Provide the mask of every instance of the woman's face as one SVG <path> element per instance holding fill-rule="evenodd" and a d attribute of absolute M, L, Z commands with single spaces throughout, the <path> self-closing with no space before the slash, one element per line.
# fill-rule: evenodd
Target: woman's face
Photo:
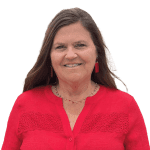
<path fill-rule="evenodd" d="M 91 75 L 95 64 L 97 55 L 96 48 L 92 40 L 89 32 L 82 26 L 80 22 L 76 23 L 63 27 L 62 28 L 58 30 L 54 39 L 52 47 L 50 56 L 51 58 L 52 65 L 57 76 L 59 81 L 61 80 L 62 81 L 67 82 L 65 81 L 74 82 L 81 82 L 86 79 L 91 79 Z M 75 64 L 80 64 L 82 65 L 75 66 L 71 66 Z M 68 66 L 63 66 L 65 65 L 70 65 Z"/>

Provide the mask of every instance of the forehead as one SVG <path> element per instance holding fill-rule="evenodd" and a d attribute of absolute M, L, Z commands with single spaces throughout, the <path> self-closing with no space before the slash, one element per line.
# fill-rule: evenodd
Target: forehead
<path fill-rule="evenodd" d="M 88 31 L 84 28 L 80 22 L 72 24 L 71 25 L 65 26 L 58 30 L 58 31 L 55 36 L 53 44 L 59 43 L 61 42 L 63 43 L 70 42 L 83 41 L 81 40 L 89 42 L 92 40 L 90 35 L 89 31 Z"/>

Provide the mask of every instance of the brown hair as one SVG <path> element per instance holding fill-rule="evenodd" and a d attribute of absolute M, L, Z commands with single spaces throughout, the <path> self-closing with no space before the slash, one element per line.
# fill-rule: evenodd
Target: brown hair
<path fill-rule="evenodd" d="M 111 71 L 108 66 L 108 61 L 109 61 L 106 55 L 105 49 L 108 49 L 105 44 L 102 36 L 96 24 L 90 15 L 85 11 L 81 9 L 77 8 L 73 8 L 71 9 L 65 9 L 61 11 L 56 15 L 48 26 L 42 46 L 40 53 L 35 64 L 31 70 L 29 72 L 25 80 L 23 91 L 24 92 L 39 86 L 53 85 L 57 85 L 58 83 L 58 79 L 53 69 L 53 76 L 51 79 L 51 62 L 50 53 L 54 38 L 58 30 L 63 27 L 71 24 L 80 21 L 83 26 L 89 31 L 92 39 L 96 47 L 98 54 L 99 69 L 99 73 L 95 73 L 94 69 L 91 76 L 91 80 L 99 84 L 112 88 L 117 89 L 114 78 L 111 76 L 113 76 L 119 80 L 126 86 L 116 75 L 112 72 Z M 127 87 L 126 87 L 127 91 L 128 91 Z"/>

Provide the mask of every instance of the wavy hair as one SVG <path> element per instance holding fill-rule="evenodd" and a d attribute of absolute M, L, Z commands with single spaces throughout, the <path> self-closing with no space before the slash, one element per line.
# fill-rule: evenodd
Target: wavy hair
<path fill-rule="evenodd" d="M 108 64 L 109 60 L 106 56 L 106 49 L 108 49 L 105 44 L 102 36 L 101 33 L 96 24 L 90 15 L 85 11 L 79 8 L 74 8 L 70 9 L 65 9 L 59 12 L 52 20 L 48 26 L 47 30 L 46 31 L 43 43 L 38 57 L 36 62 L 31 70 L 29 71 L 25 80 L 23 91 L 24 92 L 28 90 L 30 90 L 36 87 L 50 85 L 57 85 L 58 83 L 58 79 L 56 74 L 54 70 L 51 70 L 51 65 L 52 67 L 51 61 L 50 54 L 53 43 L 54 38 L 58 30 L 63 27 L 80 21 L 80 22 L 83 26 L 90 34 L 94 44 L 98 53 L 99 71 L 99 73 L 95 73 L 94 68 L 91 76 L 91 80 L 99 84 L 112 88 L 117 89 L 114 78 L 116 78 L 119 80 L 126 86 L 114 73 L 109 69 Z M 53 77 L 51 77 L 51 71 L 53 71 Z M 127 87 L 126 87 L 127 91 L 128 91 Z"/>

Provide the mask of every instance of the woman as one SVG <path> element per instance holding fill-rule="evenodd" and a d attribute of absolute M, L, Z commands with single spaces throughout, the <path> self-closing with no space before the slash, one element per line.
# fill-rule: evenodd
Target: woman
<path fill-rule="evenodd" d="M 142 115 L 136 102 L 132 96 L 117 89 L 113 76 L 118 79 L 118 77 L 110 71 L 107 64 L 107 60 L 105 52 L 106 47 L 100 32 L 90 15 L 86 12 L 78 8 L 63 10 L 55 16 L 55 17 L 49 25 L 47 29 L 41 51 L 36 63 L 27 76 L 22 94 L 18 96 L 9 117 L 8 123 L 2 150 L 28 150 L 46 150 L 50 149 L 59 150 L 91 150 L 95 149 L 112 150 L 149 150 L 149 144 L 146 129 Z"/>

